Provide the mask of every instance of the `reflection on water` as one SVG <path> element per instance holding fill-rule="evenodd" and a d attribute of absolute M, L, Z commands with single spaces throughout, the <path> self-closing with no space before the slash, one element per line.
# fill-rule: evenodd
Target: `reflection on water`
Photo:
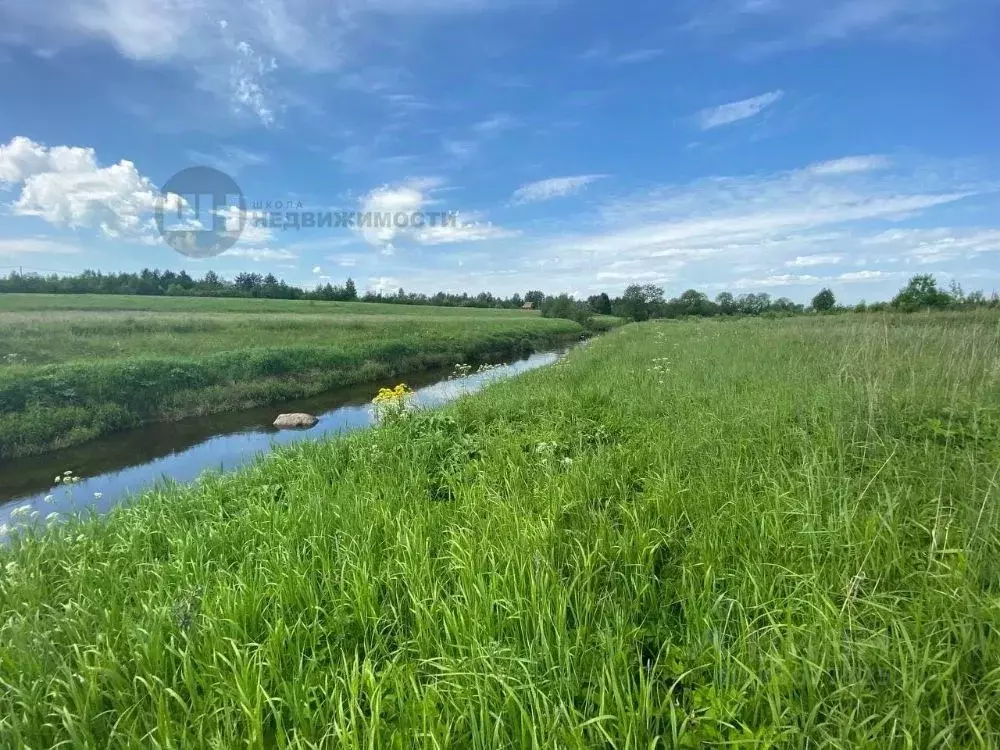
<path fill-rule="evenodd" d="M 123 499 L 160 481 L 190 482 L 208 470 L 230 471 L 279 446 L 371 426 L 370 400 L 381 386 L 395 385 L 395 380 L 337 390 L 311 398 L 241 412 L 220 414 L 169 423 L 154 424 L 129 432 L 105 437 L 71 448 L 0 464 L 0 539 L 11 525 L 43 519 L 51 513 L 67 513 L 91 508 L 103 513 Z M 448 371 L 428 372 L 403 378 L 415 391 L 415 404 L 426 407 L 437 406 L 464 395 L 478 391 L 487 383 L 553 363 L 562 352 L 546 352 L 478 373 L 450 380 Z M 317 425 L 309 430 L 279 431 L 270 426 L 278 413 L 303 411 L 320 417 Z M 65 471 L 72 471 L 79 481 L 66 483 L 61 480 Z"/>

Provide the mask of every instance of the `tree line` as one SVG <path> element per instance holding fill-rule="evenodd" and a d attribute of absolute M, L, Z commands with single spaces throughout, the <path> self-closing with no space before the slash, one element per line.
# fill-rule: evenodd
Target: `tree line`
<path fill-rule="evenodd" d="M 435 294 L 407 293 L 402 287 L 393 293 L 369 291 L 359 295 L 355 282 L 349 277 L 343 285 L 324 284 L 309 290 L 290 285 L 271 274 L 241 273 L 229 281 L 210 270 L 199 280 L 184 272 L 145 269 L 137 273 L 106 273 L 88 270 L 74 276 L 24 274 L 15 272 L 0 278 L 0 293 L 92 294 L 291 299 L 336 301 L 361 301 L 400 304 L 514 309 L 529 306 L 547 317 L 569 318 L 585 324 L 593 315 L 608 315 L 639 321 L 657 318 L 736 316 L 772 316 L 853 311 L 858 312 L 892 310 L 907 312 L 934 309 L 999 308 L 1000 300 L 995 292 L 988 298 L 981 290 L 966 294 L 955 281 L 947 291 L 938 287 L 936 279 L 928 274 L 914 276 L 890 302 L 859 303 L 849 307 L 839 306 L 831 289 L 822 289 L 807 307 L 784 297 L 775 299 L 765 293 L 748 293 L 737 296 L 725 291 L 713 298 L 693 288 L 671 299 L 666 298 L 663 288 L 650 284 L 629 286 L 619 298 L 602 293 L 581 301 L 565 294 L 553 296 L 538 290 L 502 297 L 485 292 L 475 295 L 440 292 Z"/>

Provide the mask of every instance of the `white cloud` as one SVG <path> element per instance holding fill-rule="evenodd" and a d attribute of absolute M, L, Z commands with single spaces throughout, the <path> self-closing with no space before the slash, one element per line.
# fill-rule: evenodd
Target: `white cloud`
<path fill-rule="evenodd" d="M 375 293 L 388 294 L 395 294 L 403 285 L 398 278 L 382 276 L 369 279 L 370 282 L 367 289 Z"/>
<path fill-rule="evenodd" d="M 853 174 L 886 169 L 891 166 L 891 162 L 887 157 L 878 155 L 853 156 L 815 164 L 809 167 L 809 171 L 817 175 L 836 175 Z"/>
<path fill-rule="evenodd" d="M 348 65 L 367 47 L 380 43 L 383 26 L 393 20 L 432 20 L 487 11 L 497 4 L 495 0 L 337 0 L 276 0 L 237 4 L 224 0 L 44 0 L 6 0 L 0 4 L 0 28 L 17 30 L 16 34 L 0 35 L 0 41 L 13 37 L 17 43 L 52 51 L 92 41 L 105 42 L 126 58 L 152 64 L 177 67 L 192 72 L 197 85 L 226 101 L 236 113 L 243 113 L 268 127 L 277 121 L 283 108 L 294 99 L 282 91 L 289 78 L 280 76 L 285 72 L 338 71 L 346 76 Z M 526 0 L 502 0 L 505 5 L 515 2 L 531 7 Z"/>
<path fill-rule="evenodd" d="M 528 279 L 538 275 L 551 280 L 552 290 L 583 289 L 588 292 L 620 290 L 633 281 L 670 282 L 680 288 L 730 287 L 743 276 L 742 285 L 805 286 L 818 280 L 831 284 L 841 272 L 854 272 L 866 257 L 903 255 L 899 239 L 885 247 L 865 244 L 894 224 L 900 227 L 915 219 L 925 223 L 954 204 L 977 196 L 980 201 L 993 187 L 988 183 L 970 183 L 957 166 L 954 174 L 937 162 L 933 170 L 919 165 L 914 171 L 902 171 L 889 165 L 880 170 L 802 168 L 788 171 L 739 177 L 711 177 L 686 184 L 655 187 L 605 201 L 594 211 L 566 218 L 548 232 L 527 234 L 504 245 L 503 263 Z M 843 283 L 892 278 L 875 276 L 882 264 L 875 258 L 864 276 L 846 276 Z M 965 239 L 970 251 L 989 248 L 991 237 L 980 232 Z M 958 246 L 943 236 L 923 237 L 921 242 Z M 782 269 L 807 269 L 824 267 L 824 273 L 786 274 Z"/>
<path fill-rule="evenodd" d="M 298 259 L 297 255 L 285 249 L 257 248 L 235 246 L 221 253 L 220 257 L 229 257 L 244 258 L 255 262 L 266 261 L 289 260 Z"/>
<path fill-rule="evenodd" d="M 512 202 L 516 204 L 534 203 L 575 194 L 591 184 L 605 177 L 605 175 L 583 175 L 551 178 L 523 185 L 515 191 L 512 197 Z"/>
<path fill-rule="evenodd" d="M 20 194 L 9 208 L 15 215 L 36 216 L 52 224 L 69 227 L 97 229 L 107 236 L 151 237 L 156 231 L 152 215 L 161 196 L 154 184 L 146 177 L 140 174 L 132 162 L 124 160 L 107 167 L 98 167 L 94 149 L 62 146 L 49 148 L 24 137 L 15 137 L 9 144 L 0 147 L 0 179 L 9 184 L 20 184 Z M 177 208 L 177 203 L 168 203 L 168 207 Z"/>
<path fill-rule="evenodd" d="M 427 226 L 415 232 L 415 238 L 418 243 L 425 245 L 436 245 L 469 242 L 479 242 L 491 240 L 507 239 L 519 236 L 521 232 L 501 228 L 487 222 L 464 222 L 459 215 L 457 222 L 445 225 Z"/>
<path fill-rule="evenodd" d="M 217 153 L 206 153 L 195 150 L 188 150 L 187 158 L 197 165 L 207 165 L 231 175 L 238 175 L 245 167 L 260 166 L 268 163 L 268 157 L 263 154 L 251 151 L 238 146 L 222 146 Z"/>
<path fill-rule="evenodd" d="M 864 239 L 862 243 L 864 247 L 877 253 L 879 257 L 924 264 L 955 260 L 970 260 L 982 254 L 1000 252 L 1000 229 L 988 228 L 967 228 L 940 227 L 928 229 L 896 229 L 880 233 Z"/>
<path fill-rule="evenodd" d="M 698 115 L 702 130 L 707 130 L 730 124 L 757 116 L 764 110 L 780 101 L 784 96 L 784 91 L 776 90 L 755 97 L 702 110 Z"/>
<path fill-rule="evenodd" d="M 81 250 L 76 246 L 61 242 L 40 238 L 25 238 L 21 239 L 0 239 L 0 256 L 38 255 L 61 254 L 78 254 Z"/>
<path fill-rule="evenodd" d="M 360 211 L 365 215 L 405 214 L 407 217 L 420 210 L 432 200 L 428 193 L 440 184 L 439 180 L 432 178 L 425 178 L 394 185 L 384 185 L 373 190 L 360 200 Z M 386 226 L 367 226 L 361 230 L 362 237 L 370 243 L 391 251 L 393 240 L 406 231 L 407 226 L 398 226 L 393 220 Z"/>
<path fill-rule="evenodd" d="M 58 173 L 76 173 L 97 171 L 95 151 L 91 148 L 59 146 L 48 148 L 23 136 L 15 136 L 7 145 L 0 144 L 0 183 L 20 183 L 32 176 L 51 172 Z"/>
<path fill-rule="evenodd" d="M 989 19 L 994 3 L 990 0 L 833 0 L 821 3 L 792 0 L 721 0 L 713 3 L 690 3 L 695 9 L 694 19 L 687 25 L 688 30 L 711 35 L 736 36 L 737 42 L 728 46 L 741 56 L 757 57 L 862 38 L 889 41 L 923 41 L 948 37 L 963 28 L 974 28 L 983 20 Z"/>
<path fill-rule="evenodd" d="M 312 270 L 313 275 L 314 274 L 322 274 L 322 268 L 319 266 L 315 266 Z"/>
<path fill-rule="evenodd" d="M 360 208 L 362 215 L 382 216 L 393 220 L 376 225 L 374 221 L 369 222 L 359 231 L 366 241 L 381 248 L 384 254 L 390 255 L 396 252 L 396 242 L 408 239 L 425 246 L 478 242 L 515 237 L 520 233 L 501 228 L 481 219 L 479 215 L 424 210 L 437 202 L 432 193 L 443 187 L 439 178 L 421 178 L 394 185 L 385 185 L 372 191 L 362 198 Z M 406 216 L 406 222 L 395 223 L 397 213 Z M 447 214 L 447 222 L 441 214 Z"/>
<path fill-rule="evenodd" d="M 808 256 L 799 256 L 790 261 L 786 261 L 785 265 L 789 267 L 808 267 L 830 265 L 835 265 L 843 261 L 843 256 L 839 255 L 812 255 Z"/>

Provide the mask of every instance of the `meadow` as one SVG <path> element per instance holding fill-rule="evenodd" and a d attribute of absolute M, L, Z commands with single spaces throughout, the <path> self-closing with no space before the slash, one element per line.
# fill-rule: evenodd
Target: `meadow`
<path fill-rule="evenodd" d="M 993 746 L 1000 742 L 1000 515 L 995 498 L 1000 455 L 1000 317 L 973 315 L 862 315 L 738 321 L 656 322 L 623 327 L 572 351 L 563 361 L 432 412 L 402 414 L 367 432 L 282 450 L 237 474 L 208 476 L 195 486 L 155 489 L 103 520 L 81 519 L 16 534 L 0 554 L 0 745 L 7 747 L 470 747 L 696 747 L 707 745 L 854 747 Z"/>
<path fill-rule="evenodd" d="M 245 299 L 188 299 L 87 295 L 1 295 L 0 300 L 0 459 L 16 457 L 77 443 L 149 422 L 244 408 L 311 395 L 339 387 L 437 366 L 524 353 L 581 335 L 584 329 L 568 320 L 547 320 L 532 312 L 459 308 L 412 307 L 386 304 Z"/>

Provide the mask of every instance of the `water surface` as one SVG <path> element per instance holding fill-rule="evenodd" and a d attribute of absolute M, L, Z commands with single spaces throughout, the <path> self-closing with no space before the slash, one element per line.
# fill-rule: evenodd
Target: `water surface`
<path fill-rule="evenodd" d="M 208 470 L 232 471 L 277 447 L 305 440 L 315 440 L 372 425 L 370 402 L 379 387 L 394 385 L 403 379 L 415 390 L 415 401 L 418 406 L 433 407 L 482 389 L 488 383 L 553 363 L 562 355 L 563 350 L 535 354 L 490 370 L 456 378 L 448 371 L 431 371 L 332 391 L 315 397 L 232 413 L 224 413 L 172 422 L 152 424 L 132 431 L 106 436 L 75 447 L 0 463 L 0 538 L 4 537 L 12 525 L 45 519 L 51 513 L 66 514 L 92 508 L 101 514 L 133 495 L 162 481 L 190 482 Z M 278 413 L 307 412 L 320 418 L 316 426 L 308 430 L 278 431 L 271 425 Z M 70 471 L 81 480 L 68 485 L 55 479 Z"/>

